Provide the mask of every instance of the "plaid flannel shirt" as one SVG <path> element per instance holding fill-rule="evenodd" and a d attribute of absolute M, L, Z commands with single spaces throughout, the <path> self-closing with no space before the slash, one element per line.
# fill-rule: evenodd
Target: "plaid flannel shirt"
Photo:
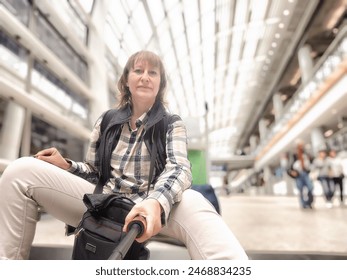
<path fill-rule="evenodd" d="M 136 203 L 146 198 L 150 163 L 150 156 L 146 146 L 143 140 L 145 131 L 144 126 L 149 116 L 145 112 L 136 122 L 136 130 L 131 130 L 129 123 L 122 124 L 122 133 L 116 147 L 112 153 L 111 164 L 112 168 L 111 177 L 106 183 L 104 187 L 104 192 L 114 192 L 121 193 L 130 198 Z M 181 196 L 184 190 L 190 187 L 192 182 L 191 165 L 187 157 L 187 142 L 186 127 L 182 121 L 176 121 L 169 125 L 166 136 L 166 150 L 167 156 L 165 168 L 151 189 L 147 199 L 156 199 L 161 205 L 165 214 L 165 223 L 166 223 L 173 204 L 181 200 Z M 91 134 L 90 144 L 84 162 L 75 162 L 70 160 L 72 165 L 69 171 L 85 179 L 94 184 L 98 182 L 99 174 L 95 166 L 96 154 L 96 143 L 100 136 L 100 126 L 102 118 L 101 116 L 95 124 Z"/>

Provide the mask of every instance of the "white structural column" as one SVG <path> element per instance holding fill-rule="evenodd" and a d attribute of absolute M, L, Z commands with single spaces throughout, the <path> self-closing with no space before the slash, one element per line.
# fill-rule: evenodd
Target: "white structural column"
<path fill-rule="evenodd" d="M 250 146 L 251 154 L 257 149 L 258 141 L 258 140 L 257 136 L 253 135 L 250 138 L 249 143 L 250 141 Z"/>
<path fill-rule="evenodd" d="M 23 131 L 21 147 L 20 156 L 29 156 L 31 151 L 32 119 L 32 112 L 33 111 L 28 108 L 26 108 L 25 115 L 25 119 L 23 125 Z M 29 95 L 31 92 L 31 84 L 32 76 L 34 65 L 34 57 L 32 53 L 30 53 L 27 60 L 28 64 L 28 68 L 25 87 Z M 34 23 L 34 20 L 30 21 Z"/>
<path fill-rule="evenodd" d="M 274 177 L 271 170 L 269 166 L 265 166 L 263 169 L 263 175 L 264 183 L 265 193 L 269 195 L 272 195 L 274 193 L 273 184 L 273 177 Z"/>
<path fill-rule="evenodd" d="M 0 159 L 13 160 L 18 159 L 21 142 L 23 130 L 25 119 L 25 109 L 19 105 L 11 101 L 7 105 L 4 116 L 3 126 L 2 127 L 0 137 Z"/>
<path fill-rule="evenodd" d="M 281 94 L 279 93 L 275 93 L 273 97 L 273 101 L 274 113 L 276 121 L 277 121 L 281 118 L 283 111 L 283 102 L 281 98 Z"/>
<path fill-rule="evenodd" d="M 305 45 L 299 49 L 298 54 L 298 60 L 301 72 L 302 83 L 305 84 L 312 79 L 311 78 L 311 77 L 313 73 L 313 69 L 314 65 L 311 55 L 311 48 L 309 45 Z"/>
<path fill-rule="evenodd" d="M 265 140 L 263 139 L 266 139 L 268 131 L 267 122 L 267 120 L 265 119 L 261 119 L 259 122 L 259 128 L 260 140 L 263 141 Z"/>
<path fill-rule="evenodd" d="M 328 148 L 326 146 L 326 145 L 324 136 L 321 128 L 317 127 L 317 128 L 312 129 L 311 134 L 311 138 L 312 150 L 315 156 L 316 155 L 317 155 L 319 151 L 319 150 Z"/>
<path fill-rule="evenodd" d="M 109 95 L 107 73 L 107 68 L 105 64 L 106 44 L 105 46 L 103 35 L 104 37 L 104 27 L 107 13 L 108 9 L 108 5 L 109 1 L 95 1 L 95 6 L 93 11 L 91 20 L 92 22 L 92 26 L 90 26 L 89 35 L 89 51 L 92 59 L 89 63 L 90 83 L 90 87 L 93 97 L 93 99 L 90 104 L 91 106 L 91 112 L 90 119 L 92 123 L 99 117 L 101 113 L 110 107 L 109 100 Z"/>

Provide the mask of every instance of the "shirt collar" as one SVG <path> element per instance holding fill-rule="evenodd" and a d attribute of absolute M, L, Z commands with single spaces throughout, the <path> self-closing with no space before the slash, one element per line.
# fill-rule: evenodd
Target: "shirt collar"
<path fill-rule="evenodd" d="M 140 128 L 142 126 L 146 124 L 148 120 L 148 112 L 143 113 L 138 119 L 137 118 L 135 123 L 136 127 L 136 130 Z M 128 121 L 129 128 L 131 131 L 130 127 L 130 124 Z"/>

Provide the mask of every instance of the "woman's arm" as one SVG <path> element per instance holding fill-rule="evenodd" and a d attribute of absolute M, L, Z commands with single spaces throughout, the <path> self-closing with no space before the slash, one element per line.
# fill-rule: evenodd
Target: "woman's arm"
<path fill-rule="evenodd" d="M 181 200 L 183 191 L 191 187 L 192 179 L 191 164 L 188 158 L 187 137 L 186 128 L 182 120 L 179 120 L 169 125 L 166 136 L 166 152 L 167 156 L 166 163 L 164 170 L 156 182 L 154 188 L 154 192 L 151 193 L 147 199 L 156 199 L 160 204 L 165 216 L 165 224 L 169 214 L 173 205 Z"/>
<path fill-rule="evenodd" d="M 96 152 L 96 143 L 99 138 L 100 134 L 100 130 L 101 116 L 96 122 L 94 126 L 91 134 L 90 141 L 85 161 L 81 162 L 76 162 L 70 159 L 63 157 L 58 150 L 54 147 L 42 150 L 37 153 L 34 157 L 52 164 L 57 166 L 74 174 L 94 184 L 98 183 L 99 175 L 98 170 L 95 165 L 96 157 L 95 158 Z"/>
<path fill-rule="evenodd" d="M 68 171 L 94 184 L 98 183 L 99 177 L 99 172 L 96 166 L 96 144 L 100 136 L 100 126 L 102 118 L 101 116 L 96 122 L 93 128 L 90 139 L 85 159 L 83 162 L 76 162 L 70 159 L 66 159 L 71 165 Z"/>

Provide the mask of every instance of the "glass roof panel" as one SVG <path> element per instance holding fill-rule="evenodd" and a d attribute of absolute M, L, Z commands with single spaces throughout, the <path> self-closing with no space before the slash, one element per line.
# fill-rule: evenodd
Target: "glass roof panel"
<path fill-rule="evenodd" d="M 128 24 L 128 15 L 124 9 L 123 4 L 122 6 L 121 1 L 109 1 L 109 6 L 110 4 L 109 11 L 110 15 L 114 21 L 116 26 L 118 30 L 123 31 L 125 31 L 124 30 Z"/>
<path fill-rule="evenodd" d="M 259 102 L 259 94 L 269 90 L 265 79 L 268 74 L 261 79 L 260 75 L 264 66 L 268 67 L 267 73 L 275 74 L 270 71 L 275 55 L 275 51 L 271 46 L 275 34 L 279 32 L 278 22 L 288 23 L 290 16 L 283 22 L 282 8 L 286 6 L 286 1 L 254 0 L 233 1 L 229 0 L 119 0 L 109 2 L 111 6 L 108 10 L 112 19 L 108 19 L 110 26 L 105 27 L 105 36 L 114 36 L 106 39 L 111 52 L 116 56 L 116 61 L 122 68 L 130 54 L 141 49 L 149 49 L 162 56 L 167 72 L 169 81 L 167 97 L 170 109 L 182 116 L 199 117 L 203 121 L 201 117 L 205 111 L 205 102 L 207 103 L 209 112 L 207 116 L 208 126 L 211 131 L 221 129 L 225 126 L 235 126 L 235 131 L 240 132 L 247 116 L 251 104 Z M 215 141 L 236 145 L 237 140 L 221 140 L 216 138 Z M 272 60 L 268 59 L 270 49 L 273 51 Z M 233 150 L 235 146 L 229 146 L 222 149 Z M 279 44 L 284 36 L 275 40 Z M 222 132 L 215 134 L 220 135 L 226 135 Z M 238 112 L 245 113 L 238 116 Z"/>
<path fill-rule="evenodd" d="M 198 23 L 199 22 L 195 22 L 189 25 L 188 24 L 187 33 L 188 41 L 190 52 L 192 53 L 196 51 L 199 51 L 200 45 L 200 29 Z"/>
<path fill-rule="evenodd" d="M 150 39 L 152 37 L 153 31 L 150 25 L 146 12 L 142 3 L 141 1 L 140 3 L 136 8 L 133 13 L 134 23 L 135 23 L 137 28 L 137 32 L 136 32 L 141 41 L 142 45 L 146 44 Z"/>
<path fill-rule="evenodd" d="M 180 5 L 176 5 L 172 11 L 171 9 L 168 13 L 168 16 L 172 33 L 174 39 L 181 37 L 183 34 L 184 36 L 184 31 L 185 29 L 182 14 L 182 10 Z"/>
<path fill-rule="evenodd" d="M 91 13 L 94 3 L 94 0 L 74 0 L 78 2 L 81 7 L 82 7 L 85 12 L 89 14 L 90 13 Z"/>
<path fill-rule="evenodd" d="M 181 36 L 174 41 L 176 52 L 179 58 L 185 58 L 187 55 L 187 49 L 186 38 L 182 33 Z"/>
<path fill-rule="evenodd" d="M 136 37 L 137 33 L 133 32 L 132 32 L 129 30 L 124 32 L 124 41 L 126 45 L 126 49 L 129 54 L 131 54 L 138 51 L 142 48 L 137 36 Z"/>
<path fill-rule="evenodd" d="M 175 6 L 179 4 L 179 0 L 164 0 L 163 3 L 164 1 L 164 6 L 167 11 L 173 10 L 175 7 Z M 160 2 L 162 2 L 161 0 Z"/>
<path fill-rule="evenodd" d="M 174 52 L 172 48 L 171 48 L 164 54 L 164 58 L 163 59 L 165 63 L 167 72 L 169 74 L 177 69 L 177 61 Z"/>
<path fill-rule="evenodd" d="M 183 6 L 185 17 L 186 23 L 188 27 L 199 19 L 199 15 L 198 2 L 197 0 L 183 0 Z"/>
<path fill-rule="evenodd" d="M 151 14 L 153 21 L 154 25 L 157 26 L 164 20 L 165 14 L 162 5 L 157 5 L 159 4 L 155 1 L 147 1 L 148 7 L 149 5 L 149 10 Z"/>
<path fill-rule="evenodd" d="M 172 40 L 171 39 L 168 21 L 166 20 L 158 26 L 157 29 L 158 38 L 160 38 L 159 43 L 161 51 L 165 54 L 171 47 L 173 44 Z"/>

